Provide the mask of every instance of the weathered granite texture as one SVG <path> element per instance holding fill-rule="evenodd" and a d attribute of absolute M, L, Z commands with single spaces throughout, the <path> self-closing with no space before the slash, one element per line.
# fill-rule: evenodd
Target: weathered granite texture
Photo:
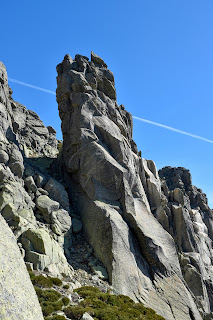
<path fill-rule="evenodd" d="M 0 214 L 0 257 L 1 255 L 0 264 L 0 320 L 43 320 L 43 317 L 39 303 L 25 265 L 15 238 L 12 232 Z"/>
<path fill-rule="evenodd" d="M 12 98 L 12 91 L 8 84 L 7 74 L 6 69 L 2 62 L 0 62 L 0 141 L 7 143 L 9 142 L 18 145 L 20 150 L 23 151 L 26 157 L 41 157 L 45 156 L 50 157 L 56 157 L 58 151 L 57 146 L 58 142 L 55 136 L 56 132 L 51 126 L 45 127 L 43 123 L 35 112 L 31 110 L 27 110 L 26 107 L 16 102 Z"/>
<path fill-rule="evenodd" d="M 55 135 L 55 130 L 51 127 L 45 127 L 43 123 L 33 111 L 28 110 L 23 106 L 12 100 L 12 91 L 8 85 L 6 69 L 4 65 L 0 62 L 0 213 L 4 218 L 13 232 L 18 242 L 20 250 L 25 261 L 33 264 L 35 270 L 48 271 L 56 276 L 61 276 L 61 274 L 70 275 L 72 271 L 65 256 L 65 251 L 67 256 L 69 256 L 69 252 L 68 248 L 71 244 L 71 221 L 68 195 L 62 183 L 56 180 L 52 175 L 55 171 L 50 169 L 52 165 L 57 162 L 56 158 L 58 153 L 58 141 Z"/>
<path fill-rule="evenodd" d="M 0 250 L 2 257 L 0 263 L 0 318 L 5 319 L 43 319 L 23 261 L 39 272 L 47 272 L 57 277 L 65 276 L 71 280 L 73 288 L 86 284 L 97 284 L 97 278 L 109 279 L 117 293 L 123 293 L 154 309 L 167 320 L 185 320 L 213 319 L 213 258 L 212 254 L 213 228 L 213 215 L 208 206 L 205 194 L 192 185 L 190 173 L 186 169 L 166 167 L 158 172 L 153 161 L 142 159 L 132 138 L 132 118 L 123 105 L 119 106 L 116 101 L 116 93 L 113 74 L 101 58 L 92 52 L 90 62 L 87 57 L 76 55 L 74 60 L 67 54 L 63 62 L 57 66 L 58 76 L 57 99 L 59 106 L 64 142 L 59 144 L 55 136 L 55 130 L 51 127 L 46 128 L 37 115 L 12 99 L 12 91 L 8 85 L 5 66 L 0 62 Z M 93 276 L 87 275 L 86 283 L 84 272 L 71 269 L 69 263 L 79 268 L 92 269 Z M 82 229 L 96 256 L 102 263 L 92 255 L 92 250 L 88 244 L 82 247 Z M 18 261 L 21 280 L 17 277 L 17 263 Z M 18 247 L 8 226 L 13 232 L 18 242 Z M 31 308 L 34 303 L 36 311 L 32 315 Z M 28 300 L 28 296 L 32 297 L 33 304 Z M 62 150 L 57 159 L 58 149 Z M 10 282 L 13 274 L 14 283 Z M 14 305 L 9 305 L 10 299 Z"/>
<path fill-rule="evenodd" d="M 201 264 L 207 262 L 208 268 L 212 268 L 210 248 L 211 240 L 206 240 L 207 232 L 212 233 L 197 221 L 201 218 L 193 214 L 199 232 L 205 232 L 204 236 L 194 241 L 208 252 L 203 259 L 201 255 L 195 258 L 197 252 L 193 246 L 184 251 L 196 253 L 195 255 L 186 255 L 179 246 L 184 244 L 181 238 L 184 231 L 184 218 L 179 207 L 184 205 L 180 191 L 172 191 L 177 202 L 171 203 L 173 218 L 172 222 L 166 208 L 168 202 L 167 197 L 161 189 L 167 191 L 166 182 L 162 182 L 152 161 L 142 159 L 132 138 L 132 115 L 126 111 L 123 105 L 119 106 L 116 101 L 116 94 L 113 75 L 103 60 L 92 52 L 90 61 L 86 56 L 76 55 L 74 61 L 69 55 L 65 56 L 63 62 L 57 66 L 57 99 L 60 117 L 62 121 L 64 176 L 69 187 L 70 196 L 72 200 L 75 214 L 81 216 L 85 236 L 94 249 L 96 255 L 106 267 L 112 284 L 116 291 L 141 301 L 169 320 L 197 320 L 212 310 L 211 303 L 211 281 L 208 281 L 209 293 L 207 287 L 202 293 L 200 288 L 206 280 L 193 261 L 202 260 Z M 202 278 L 199 288 L 193 288 L 193 282 L 195 278 Z M 210 226 L 212 222 L 210 218 L 206 218 L 206 224 Z M 176 233 L 171 232 L 171 223 Z M 190 228 L 192 223 L 189 221 Z"/>
<path fill-rule="evenodd" d="M 164 199 L 163 206 L 153 209 L 153 213 L 161 223 L 164 228 L 169 231 L 175 241 L 182 273 L 187 284 L 194 295 L 199 309 L 203 310 L 207 313 L 213 310 L 213 252 L 212 248 L 213 232 L 213 211 L 208 206 L 206 195 L 199 189 L 192 185 L 190 172 L 182 167 L 175 168 L 165 167 L 158 172 L 162 180 L 162 196 Z"/>

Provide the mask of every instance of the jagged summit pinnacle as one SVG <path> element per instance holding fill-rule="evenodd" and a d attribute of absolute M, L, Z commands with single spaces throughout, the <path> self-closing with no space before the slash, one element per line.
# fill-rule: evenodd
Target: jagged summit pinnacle
<path fill-rule="evenodd" d="M 75 200 L 73 207 L 76 215 L 81 215 L 84 233 L 88 241 L 94 249 L 95 255 L 100 259 L 107 269 L 111 283 L 117 292 L 126 294 L 136 300 L 140 300 L 154 309 L 168 320 L 197 319 L 211 311 L 212 291 L 213 285 L 210 280 L 205 284 L 203 274 L 213 275 L 210 244 L 212 240 L 212 217 L 202 192 L 191 185 L 191 176 L 185 168 L 165 168 L 160 171 L 161 179 L 153 161 L 142 159 L 132 138 L 132 115 L 117 104 L 114 79 L 113 75 L 101 58 L 92 53 L 91 61 L 77 54 L 74 61 L 66 58 L 59 66 L 57 81 L 57 96 L 64 140 L 63 152 L 64 170 L 64 177 L 69 188 L 70 197 Z M 205 246 L 207 255 L 202 251 Z M 206 235 L 201 235 L 201 228 Z"/>
<path fill-rule="evenodd" d="M 102 92 L 111 99 L 116 100 L 116 93 L 113 73 L 107 69 L 107 65 L 105 63 L 102 59 L 92 52 L 91 55 L 91 62 L 87 57 L 77 54 L 74 60 L 68 55 L 65 55 L 64 59 L 62 63 L 58 64 L 57 68 L 58 76 L 58 83 L 60 83 L 60 88 L 58 87 L 56 92 L 57 94 L 57 101 L 63 100 L 63 96 L 69 95 L 71 85 L 72 92 L 82 92 L 86 93 L 93 92 L 95 95 L 96 89 L 98 92 Z"/>

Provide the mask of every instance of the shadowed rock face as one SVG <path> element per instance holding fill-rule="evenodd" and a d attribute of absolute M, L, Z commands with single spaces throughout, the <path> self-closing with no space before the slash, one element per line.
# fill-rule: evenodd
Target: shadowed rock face
<path fill-rule="evenodd" d="M 136 300 L 140 300 L 166 318 L 179 320 L 188 319 L 201 319 L 193 294 L 184 279 L 177 252 L 177 240 L 171 232 L 168 218 L 164 209 L 168 200 L 161 190 L 161 182 L 153 161 L 142 159 L 132 138 L 132 116 L 123 107 L 117 104 L 113 75 L 101 58 L 92 53 L 90 62 L 87 57 L 76 55 L 74 60 L 67 54 L 62 63 L 57 66 L 58 78 L 57 99 L 59 107 L 59 112 L 62 122 L 64 175 L 69 187 L 75 213 L 81 216 L 84 232 L 96 255 L 104 264 L 108 270 L 110 281 L 117 292 L 128 295 Z M 163 225 L 161 216 L 165 217 L 167 224 Z M 177 197 L 181 197 L 176 191 Z"/>

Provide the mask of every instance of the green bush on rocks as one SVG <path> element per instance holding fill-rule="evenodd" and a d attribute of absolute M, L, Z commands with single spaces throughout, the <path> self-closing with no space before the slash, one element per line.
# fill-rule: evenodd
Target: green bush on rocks
<path fill-rule="evenodd" d="M 66 306 L 70 303 L 70 299 L 68 297 L 64 297 L 63 296 L 62 301 L 64 305 L 65 306 Z"/>
<path fill-rule="evenodd" d="M 52 277 L 46 277 L 42 275 L 40 275 L 36 276 L 32 271 L 28 271 L 32 282 L 34 286 L 36 286 L 46 288 L 50 288 L 54 286 L 52 285 L 60 286 L 62 285 L 62 281 L 60 279 Z"/>
<path fill-rule="evenodd" d="M 61 286 L 62 285 L 62 281 L 60 279 L 56 278 L 50 278 L 53 282 L 53 284 L 57 286 Z"/>
<path fill-rule="evenodd" d="M 29 271 L 30 277 L 34 285 L 42 310 L 45 320 L 67 320 L 63 315 L 51 315 L 56 311 L 63 310 L 67 318 L 74 320 L 80 320 L 85 312 L 89 313 L 95 320 L 165 320 L 164 318 L 156 314 L 154 310 L 147 308 L 140 303 L 135 303 L 132 299 L 127 296 L 110 294 L 109 292 L 105 293 L 101 292 L 98 288 L 90 286 L 85 286 L 74 290 L 83 300 L 77 305 L 70 305 L 70 300 L 66 297 L 61 297 L 61 295 L 58 291 L 51 289 L 47 289 L 54 285 L 58 286 L 62 286 L 62 281 L 56 278 L 44 277 L 43 275 L 35 276 L 34 272 Z M 64 285 L 63 289 L 69 288 L 69 285 Z"/>
<path fill-rule="evenodd" d="M 75 320 L 80 320 L 83 314 L 87 312 L 96 320 L 147 320 L 164 320 L 164 318 L 156 314 L 154 310 L 145 307 L 140 303 L 136 303 L 131 299 L 127 296 L 121 295 L 113 295 L 106 293 L 101 292 L 98 288 L 87 286 L 73 290 L 76 292 L 84 299 L 76 306 L 70 306 L 63 310 L 68 318 Z"/>
<path fill-rule="evenodd" d="M 46 289 L 42 290 L 41 288 L 37 287 L 35 287 L 35 288 L 42 310 L 44 316 L 48 316 L 52 314 L 55 311 L 63 310 L 62 309 L 64 305 L 64 304 L 61 298 L 61 294 L 58 292 L 54 290 L 48 290 Z"/>
<path fill-rule="evenodd" d="M 35 287 L 36 292 L 40 303 L 44 301 L 54 302 L 58 301 L 61 297 L 61 294 L 58 292 L 54 290 L 42 290 L 41 288 Z"/>
<path fill-rule="evenodd" d="M 87 313 L 92 314 L 92 308 L 84 307 L 80 305 L 76 305 L 78 306 L 70 306 L 62 311 L 66 312 L 65 313 L 65 314 L 69 319 L 80 320 L 85 312 L 89 312 Z"/>
<path fill-rule="evenodd" d="M 32 280 L 33 285 L 36 286 L 42 287 L 45 288 L 51 288 L 53 286 L 53 282 L 51 278 L 46 277 L 42 275 L 38 275 L 40 276 L 35 276 Z"/>
<path fill-rule="evenodd" d="M 54 311 L 58 311 L 61 310 L 64 304 L 63 304 L 62 300 L 58 300 L 60 301 L 52 302 L 47 301 L 41 302 L 41 304 L 42 310 L 46 310 L 46 307 L 47 309 L 50 305 L 52 310 L 53 308 L 53 310 L 50 314 Z"/>

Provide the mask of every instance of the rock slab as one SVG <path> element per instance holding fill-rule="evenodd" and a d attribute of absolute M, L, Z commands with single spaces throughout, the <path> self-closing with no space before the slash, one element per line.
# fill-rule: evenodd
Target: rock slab
<path fill-rule="evenodd" d="M 5 320 L 43 320 L 43 317 L 39 303 L 28 273 L 15 238 L 12 232 L 4 220 L 4 219 L 0 214 L 0 257 L 1 255 L 0 264 L 0 319 Z"/>

